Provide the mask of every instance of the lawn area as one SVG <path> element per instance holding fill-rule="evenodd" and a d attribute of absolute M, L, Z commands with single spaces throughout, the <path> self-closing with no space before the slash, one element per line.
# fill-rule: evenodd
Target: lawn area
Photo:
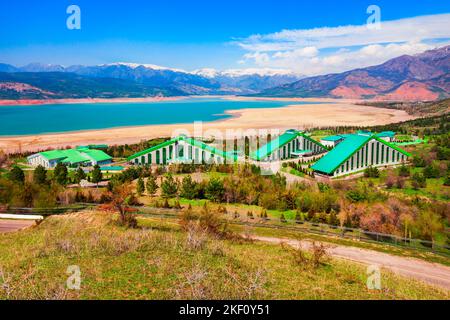
<path fill-rule="evenodd" d="M 316 140 L 317 141 L 318 141 L 323 138 L 327 136 L 328 136 L 336 134 L 331 130 L 314 130 L 311 134 L 311 138 Z"/>
<path fill-rule="evenodd" d="M 294 263 L 290 251 L 278 245 L 242 241 L 220 240 L 205 237 L 202 247 L 194 248 L 187 239 L 186 234 L 170 223 L 140 219 L 140 229 L 124 229 L 115 225 L 111 214 L 86 211 L 71 215 L 50 217 L 36 227 L 13 234 L 0 234 L 0 299 L 305 299 L 449 299 L 448 292 L 382 271 L 382 290 L 368 290 L 366 286 L 366 268 L 358 264 L 332 259 L 315 270 L 305 270 Z M 66 289 L 67 267 L 79 266 L 81 274 L 81 290 Z"/>

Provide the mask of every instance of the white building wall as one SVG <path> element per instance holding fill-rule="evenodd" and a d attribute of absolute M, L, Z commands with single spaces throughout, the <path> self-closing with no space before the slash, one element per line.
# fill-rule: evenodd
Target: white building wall
<path fill-rule="evenodd" d="M 371 140 L 347 160 L 337 169 L 335 171 L 333 175 L 336 177 L 362 171 L 371 166 L 374 167 L 381 167 L 400 164 L 406 161 L 407 157 L 400 152 L 376 140 Z M 373 146 L 373 158 L 372 155 L 372 144 Z M 384 145 L 384 152 L 382 152 L 382 148 Z M 352 166 L 352 159 L 353 161 L 353 169 Z M 359 158 L 359 165 L 357 162 Z M 367 161 L 365 160 L 367 155 Z M 378 147 L 378 153 L 377 150 L 377 145 Z"/>

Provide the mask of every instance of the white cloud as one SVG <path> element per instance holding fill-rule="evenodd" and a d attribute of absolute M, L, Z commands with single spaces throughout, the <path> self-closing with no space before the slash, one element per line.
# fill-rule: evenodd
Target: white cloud
<path fill-rule="evenodd" d="M 389 21 L 382 21 L 380 29 L 369 29 L 366 25 L 352 26 L 327 27 L 299 30 L 284 30 L 280 32 L 264 35 L 253 35 L 238 41 L 237 44 L 248 52 L 243 56 L 241 63 L 251 64 L 265 68 L 283 68 L 307 75 L 314 75 L 323 73 L 340 72 L 351 69 L 382 63 L 389 59 L 405 54 L 415 54 L 436 47 L 448 44 L 450 36 L 450 29 L 448 25 L 450 14 L 440 14 L 438 15 L 425 16 Z M 429 44 L 430 40 L 434 40 L 433 45 Z"/>
<path fill-rule="evenodd" d="M 306 47 L 293 50 L 289 51 L 282 51 L 276 52 L 273 56 L 273 57 L 278 58 L 293 58 L 308 57 L 312 57 L 316 56 L 319 52 L 317 48 L 312 46 L 308 46 L 310 47 Z"/>
<path fill-rule="evenodd" d="M 280 32 L 263 35 L 254 35 L 236 42 L 245 50 L 258 52 L 275 51 L 294 50 L 300 47 L 332 48 L 367 45 L 379 43 L 385 43 L 418 41 L 426 39 L 446 38 L 450 38 L 450 28 L 448 27 L 450 19 L 450 14 L 440 14 L 438 15 L 432 15 L 388 21 L 381 21 L 381 29 L 370 29 L 365 25 L 354 26 L 354 25 L 334 27 L 326 27 L 310 29 L 290 30 L 284 30 Z"/>

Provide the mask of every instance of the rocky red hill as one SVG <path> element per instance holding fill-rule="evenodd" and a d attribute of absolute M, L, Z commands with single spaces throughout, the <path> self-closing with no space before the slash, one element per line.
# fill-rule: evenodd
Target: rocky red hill
<path fill-rule="evenodd" d="M 383 100 L 434 100 L 450 97 L 450 81 L 449 77 L 450 63 L 450 45 L 412 56 L 405 55 L 392 59 L 380 65 L 357 69 L 341 73 L 306 78 L 293 83 L 262 91 L 259 95 L 263 96 L 290 97 L 325 97 L 366 99 L 371 98 Z"/>

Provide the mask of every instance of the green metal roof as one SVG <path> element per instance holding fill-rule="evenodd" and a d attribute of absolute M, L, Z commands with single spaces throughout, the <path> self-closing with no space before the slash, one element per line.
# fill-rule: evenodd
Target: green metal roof
<path fill-rule="evenodd" d="M 298 136 L 296 131 L 290 130 L 289 130 L 277 137 L 261 147 L 252 154 L 251 157 L 252 158 L 256 160 L 260 160 L 266 158 L 266 157 L 293 140 Z"/>
<path fill-rule="evenodd" d="M 355 133 L 357 134 L 364 135 L 372 135 L 372 132 L 367 130 L 359 130 Z"/>
<path fill-rule="evenodd" d="M 203 142 L 196 140 L 192 138 L 183 138 L 183 140 L 192 145 L 212 153 L 216 155 L 218 155 L 224 158 L 229 158 L 236 159 L 237 157 L 236 155 L 230 154 L 228 153 L 213 147 Z"/>
<path fill-rule="evenodd" d="M 162 143 L 157 145 L 141 151 L 135 154 L 128 157 L 127 160 L 130 161 L 138 157 L 146 154 L 159 149 L 170 145 L 180 140 L 182 136 L 178 136 L 178 137 L 168 140 Z"/>
<path fill-rule="evenodd" d="M 79 151 L 83 152 L 82 153 L 86 154 L 97 162 L 99 162 L 103 161 L 110 160 L 113 158 L 101 150 L 89 149 L 84 149 Z"/>
<path fill-rule="evenodd" d="M 71 164 L 76 164 L 85 162 L 89 162 L 92 159 L 96 161 L 103 161 L 112 159 L 111 157 L 102 151 L 98 150 L 91 149 L 85 148 L 76 148 L 78 149 L 56 150 L 42 152 L 38 153 L 50 161 L 55 160 L 61 160 L 62 163 Z"/>
<path fill-rule="evenodd" d="M 50 151 L 40 152 L 39 154 L 44 157 L 48 160 L 50 161 L 53 160 L 57 160 L 65 158 L 66 156 L 64 152 L 66 150 L 54 150 Z"/>
<path fill-rule="evenodd" d="M 402 153 L 409 157 L 410 154 L 394 145 L 387 142 L 381 139 L 375 135 L 370 136 L 357 134 L 347 135 L 347 137 L 333 149 L 324 156 L 317 161 L 311 168 L 316 171 L 322 172 L 328 174 L 332 173 L 362 147 L 371 140 L 374 139 Z"/>
<path fill-rule="evenodd" d="M 392 131 L 385 131 L 381 132 L 375 135 L 378 137 L 388 137 L 392 138 L 394 137 L 396 133 Z"/>
<path fill-rule="evenodd" d="M 218 149 L 211 146 L 203 142 L 197 140 L 193 138 L 189 138 L 181 134 L 180 136 L 166 141 L 160 144 L 155 146 L 139 152 L 127 158 L 129 162 L 130 161 L 138 157 L 149 153 L 172 144 L 179 141 L 184 141 L 189 144 L 196 147 L 222 157 L 225 158 L 236 160 L 238 156 L 230 154 Z"/>
<path fill-rule="evenodd" d="M 314 170 L 330 174 L 333 172 L 344 162 L 360 148 L 372 138 L 369 136 L 357 135 L 353 135 L 346 138 L 333 149 L 324 156 L 317 161 L 311 168 Z"/>
<path fill-rule="evenodd" d="M 261 147 L 251 155 L 252 159 L 259 161 L 265 158 L 277 150 L 293 140 L 299 136 L 301 136 L 310 141 L 320 146 L 326 150 L 329 149 L 323 145 L 319 142 L 313 139 L 304 133 L 293 129 L 287 131 L 273 140 L 269 142 L 265 145 Z"/>
<path fill-rule="evenodd" d="M 346 137 L 344 137 L 340 135 L 332 135 L 330 136 L 326 136 L 328 137 L 321 138 L 321 140 L 328 141 L 336 141 L 344 139 Z"/>

